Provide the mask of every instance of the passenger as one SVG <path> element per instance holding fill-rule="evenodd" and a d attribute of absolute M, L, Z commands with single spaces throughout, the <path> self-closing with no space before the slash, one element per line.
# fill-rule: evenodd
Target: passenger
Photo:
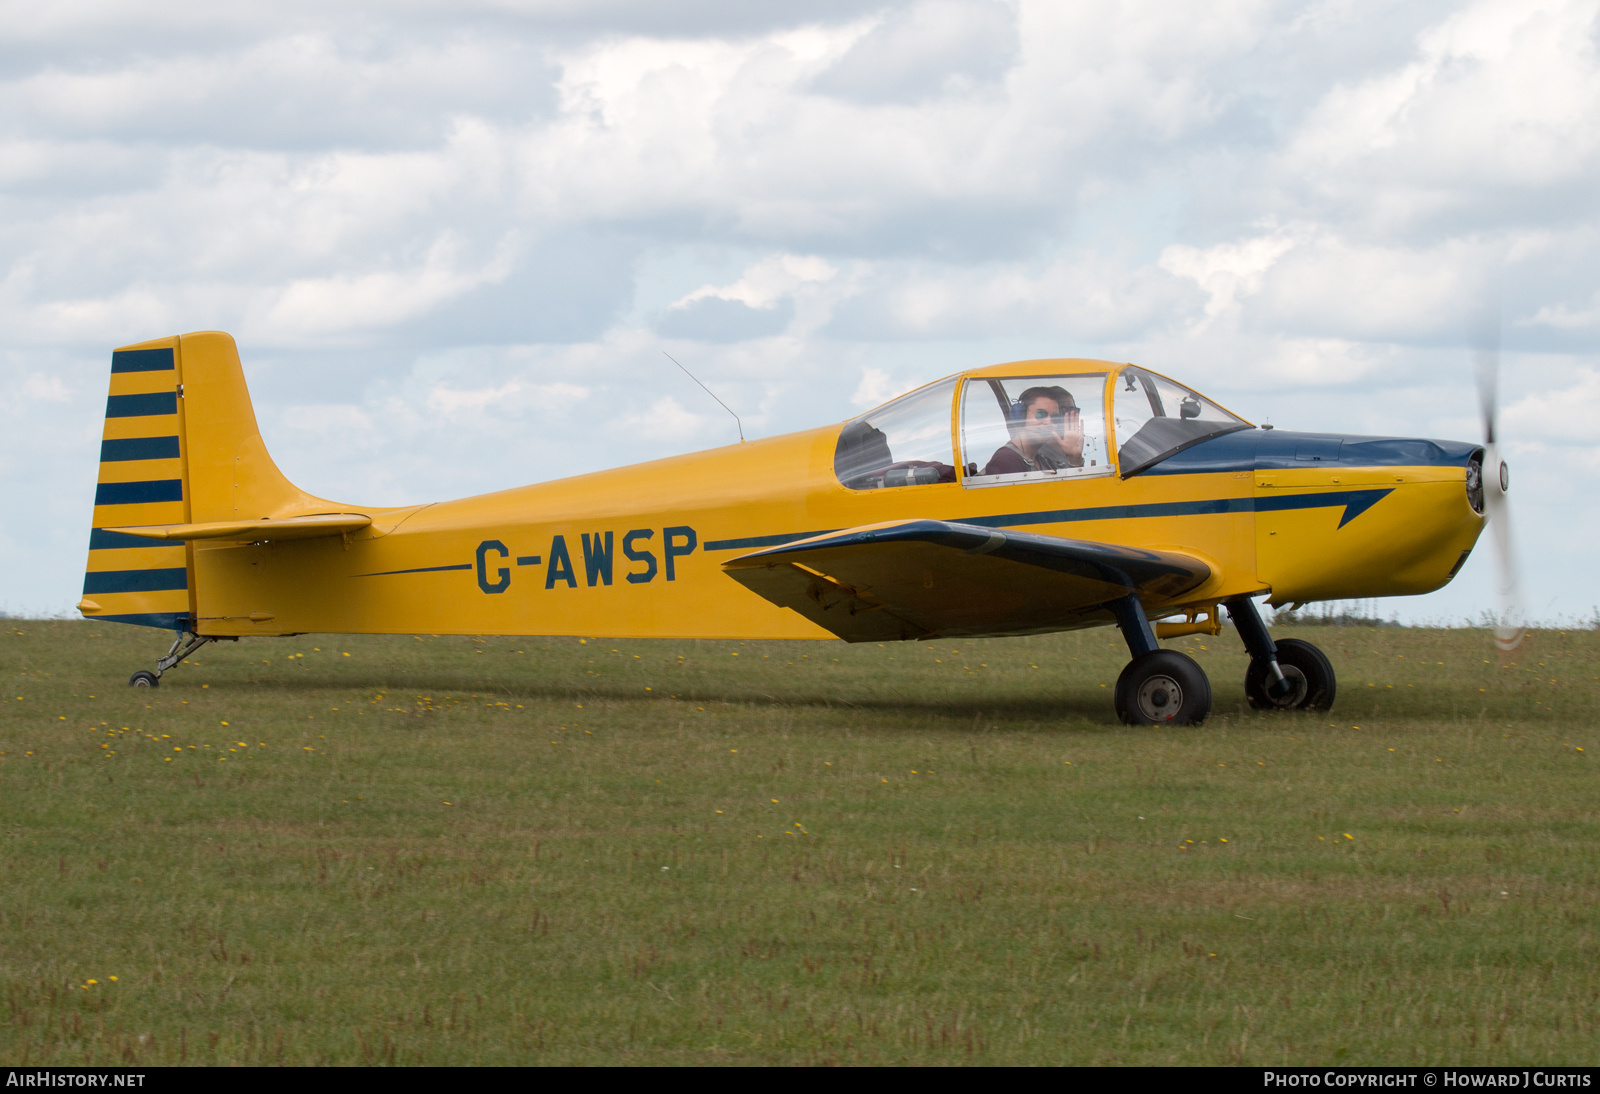
<path fill-rule="evenodd" d="M 1022 393 L 1018 401 L 1022 409 L 1022 420 L 1012 426 L 1012 439 L 994 453 L 983 471 L 984 475 L 1015 474 L 1033 471 L 1083 466 L 1084 434 L 1079 410 L 1071 394 L 1059 386 L 1029 388 Z"/>

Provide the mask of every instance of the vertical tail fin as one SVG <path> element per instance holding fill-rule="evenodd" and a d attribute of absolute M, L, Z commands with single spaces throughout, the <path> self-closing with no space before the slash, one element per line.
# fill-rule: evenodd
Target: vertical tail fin
<path fill-rule="evenodd" d="M 294 487 L 273 463 L 261 438 L 233 338 L 221 332 L 201 332 L 134 345 L 114 350 L 84 593 L 78 609 L 87 617 L 179 630 L 192 630 L 195 613 L 193 546 L 121 534 L 111 529 L 292 516 L 325 510 L 329 504 Z"/>
<path fill-rule="evenodd" d="M 233 337 L 218 331 L 183 335 L 179 340 L 187 472 L 186 492 L 190 505 L 189 520 L 196 523 L 269 517 L 278 518 L 326 510 L 330 503 L 307 494 L 290 483 L 273 462 L 261 437 Z"/>

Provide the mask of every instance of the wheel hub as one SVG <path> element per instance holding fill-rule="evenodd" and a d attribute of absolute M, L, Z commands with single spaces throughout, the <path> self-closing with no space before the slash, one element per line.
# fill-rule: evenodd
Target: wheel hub
<path fill-rule="evenodd" d="M 1136 693 L 1136 700 L 1140 713 L 1146 718 L 1153 721 L 1167 721 L 1176 716 L 1183 704 L 1183 691 L 1177 681 L 1166 675 L 1155 675 L 1143 682 Z"/>
<path fill-rule="evenodd" d="M 1305 700 L 1309 689 L 1309 685 L 1305 674 L 1297 667 L 1279 662 L 1279 668 L 1290 687 L 1282 696 L 1274 696 L 1267 692 L 1269 701 L 1275 706 L 1284 709 L 1293 709 L 1301 705 Z"/>

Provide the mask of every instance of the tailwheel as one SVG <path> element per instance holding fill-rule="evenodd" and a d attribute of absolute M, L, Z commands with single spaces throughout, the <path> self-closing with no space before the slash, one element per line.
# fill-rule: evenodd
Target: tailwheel
<path fill-rule="evenodd" d="M 140 670 L 133 673 L 129 680 L 129 686 L 151 688 L 159 686 L 159 677 L 156 673 L 145 670 Z"/>
<path fill-rule="evenodd" d="M 1158 649 L 1140 655 L 1128 664 L 1119 677 L 1115 693 L 1115 708 L 1120 719 L 1130 725 L 1197 725 L 1204 721 L 1211 708 L 1211 691 L 1209 681 L 1201 667 L 1189 656 L 1170 650 Z"/>
<path fill-rule="evenodd" d="M 1253 658 L 1246 673 L 1245 688 L 1247 700 L 1252 708 L 1271 710 L 1328 710 L 1333 704 L 1336 692 L 1336 677 L 1331 663 L 1317 646 L 1299 639 L 1281 639 L 1275 642 L 1277 662 L 1289 687 L 1282 695 L 1273 695 L 1270 690 L 1271 680 L 1270 664 L 1261 658 Z"/>

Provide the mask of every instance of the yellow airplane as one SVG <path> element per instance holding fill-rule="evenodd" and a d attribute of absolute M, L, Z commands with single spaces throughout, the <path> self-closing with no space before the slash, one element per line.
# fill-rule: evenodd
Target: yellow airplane
<path fill-rule="evenodd" d="M 1117 715 L 1131 724 L 1199 724 L 1211 708 L 1211 685 L 1197 662 L 1158 643 L 1183 634 L 1220 634 L 1225 606 L 1251 656 L 1244 691 L 1256 708 L 1327 709 L 1335 699 L 1335 671 L 1313 644 L 1271 638 L 1253 599 L 1265 593 L 1273 604 L 1428 593 L 1460 570 L 1484 525 L 1484 448 L 1470 443 L 1288 432 L 1255 426 L 1180 383 L 1133 365 L 1078 359 L 1024 361 L 981 368 L 933 382 L 846 423 L 449 502 L 380 509 L 329 502 L 296 489 L 273 464 L 259 433 L 233 338 L 207 331 L 133 345 L 114 351 L 82 615 L 177 631 L 172 651 L 129 683 L 147 687 L 206 641 L 306 633 L 431 633 L 874 641 L 1020 635 L 1115 624 L 1132 654 L 1114 692 Z"/>

